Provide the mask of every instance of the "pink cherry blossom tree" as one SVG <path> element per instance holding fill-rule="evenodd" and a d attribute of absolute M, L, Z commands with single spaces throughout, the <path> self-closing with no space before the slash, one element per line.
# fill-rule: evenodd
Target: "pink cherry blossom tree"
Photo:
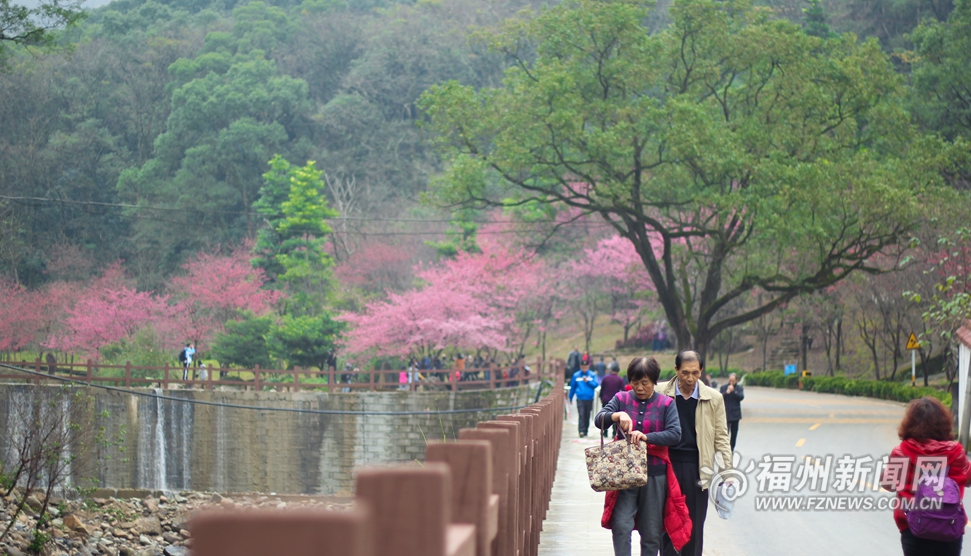
<path fill-rule="evenodd" d="M 263 270 L 254 268 L 250 264 L 250 245 L 244 245 L 227 254 L 198 252 L 183 267 L 185 274 L 170 279 L 167 289 L 176 303 L 169 312 L 170 316 L 158 326 L 168 348 L 179 346 L 185 338 L 194 342 L 196 349 L 207 349 L 216 334 L 223 331 L 225 322 L 239 318 L 240 311 L 247 311 L 258 316 L 268 313 L 282 294 L 277 291 L 262 289 L 266 279 Z"/>
<path fill-rule="evenodd" d="M 73 305 L 67 308 L 63 331 L 54 334 L 43 343 L 43 347 L 70 352 L 85 352 L 89 357 L 97 358 L 102 347 L 129 339 L 142 327 L 166 318 L 172 314 L 166 297 L 157 297 L 148 292 L 139 292 L 129 285 L 121 265 L 117 263 L 108 268 L 100 277 L 78 293 Z"/>
<path fill-rule="evenodd" d="M 345 345 L 349 352 L 359 354 L 379 352 L 392 355 L 435 355 L 449 347 L 474 350 L 485 349 L 514 354 L 521 351 L 537 322 L 525 302 L 532 294 L 543 290 L 541 264 L 521 250 L 511 250 L 491 242 L 484 242 L 479 253 L 459 253 L 456 258 L 428 268 L 416 268 L 416 275 L 424 284 L 421 288 L 401 294 L 389 293 L 387 300 L 369 303 L 361 314 L 347 313 L 341 317 L 352 326 Z"/>
<path fill-rule="evenodd" d="M 32 306 L 32 297 L 27 289 L 16 283 L 0 279 L 0 351 L 4 352 L 17 351 L 26 347 L 34 340 L 34 335 L 37 328 L 38 315 L 35 307 Z"/>

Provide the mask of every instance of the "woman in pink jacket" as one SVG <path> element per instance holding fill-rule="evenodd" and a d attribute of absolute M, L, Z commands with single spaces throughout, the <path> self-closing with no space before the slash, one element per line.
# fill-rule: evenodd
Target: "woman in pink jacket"
<path fill-rule="evenodd" d="M 911 531 L 907 513 L 921 510 L 914 505 L 915 487 L 914 474 L 922 460 L 927 469 L 934 470 L 933 464 L 946 461 L 946 476 L 957 484 L 959 492 L 959 501 L 963 499 L 964 487 L 971 482 L 971 464 L 960 444 L 952 440 L 952 413 L 938 400 L 930 396 L 910 401 L 898 430 L 901 443 L 892 450 L 889 462 L 881 478 L 881 486 L 889 491 L 898 493 L 893 516 L 901 535 L 901 542 L 904 556 L 957 556 L 961 555 L 963 536 L 948 541 L 920 537 Z M 959 525 L 959 534 L 963 535 L 966 518 Z"/>

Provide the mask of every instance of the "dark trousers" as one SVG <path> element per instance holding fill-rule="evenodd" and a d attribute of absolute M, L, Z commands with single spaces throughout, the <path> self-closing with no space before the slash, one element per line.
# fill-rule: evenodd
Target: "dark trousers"
<path fill-rule="evenodd" d="M 631 556 L 631 531 L 636 528 L 639 532 L 641 548 L 640 552 L 641 556 L 658 556 L 663 528 L 663 513 L 667 495 L 667 475 L 650 476 L 645 486 L 618 491 L 618 497 L 611 518 L 612 537 L 615 556 Z"/>
<path fill-rule="evenodd" d="M 732 421 L 728 421 L 728 426 L 730 434 L 730 445 L 733 452 L 735 451 L 736 441 L 738 432 L 739 420 L 734 420 Z"/>
<path fill-rule="evenodd" d="M 707 515 L 708 501 L 708 493 L 699 486 L 700 477 L 699 470 L 699 464 L 695 462 L 691 463 L 672 461 L 672 468 L 685 498 L 686 503 L 693 526 L 691 539 L 682 549 L 680 556 L 702 556 L 704 523 Z M 666 533 L 662 539 L 662 555 L 667 556 L 679 556 L 671 542 Z"/>
<path fill-rule="evenodd" d="M 578 428 L 579 434 L 585 436 L 588 432 L 593 404 L 593 400 L 582 400 L 578 398 L 577 400 L 578 416 Z"/>
<path fill-rule="evenodd" d="M 908 528 L 901 532 L 901 543 L 904 556 L 960 556 L 962 549 L 962 545 L 963 537 L 951 542 L 944 542 L 919 538 L 913 535 Z"/>

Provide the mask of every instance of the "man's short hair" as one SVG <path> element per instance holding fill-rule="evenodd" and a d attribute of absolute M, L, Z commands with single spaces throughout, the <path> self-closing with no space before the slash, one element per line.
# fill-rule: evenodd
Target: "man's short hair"
<path fill-rule="evenodd" d="M 630 363 L 627 370 L 627 380 L 631 383 L 647 378 L 656 385 L 660 376 L 660 366 L 654 357 L 635 357 Z"/>
<path fill-rule="evenodd" d="M 689 362 L 698 362 L 700 370 L 704 371 L 705 367 L 704 360 L 695 350 L 686 350 L 678 353 L 676 357 L 675 364 L 676 369 L 681 369 L 683 364 Z"/>

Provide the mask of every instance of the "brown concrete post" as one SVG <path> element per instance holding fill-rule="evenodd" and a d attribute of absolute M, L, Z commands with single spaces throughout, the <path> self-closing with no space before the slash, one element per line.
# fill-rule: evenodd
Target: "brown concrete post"
<path fill-rule="evenodd" d="M 374 549 L 375 524 L 364 504 L 356 504 L 350 510 L 343 512 L 312 510 L 290 511 L 263 510 L 243 512 L 210 511 L 194 518 L 189 525 L 193 541 L 192 556 L 268 556 L 277 554 L 291 556 L 376 556 Z"/>
<path fill-rule="evenodd" d="M 91 359 L 87 359 L 86 362 L 86 381 L 88 385 L 91 385 L 92 379 L 92 363 Z"/>
<path fill-rule="evenodd" d="M 169 364 L 165 362 L 163 373 L 163 380 L 161 386 L 163 390 L 168 390 L 169 374 Z"/>
<path fill-rule="evenodd" d="M 461 440 L 452 442 L 432 442 L 426 446 L 426 462 L 445 462 L 450 468 L 452 480 L 452 510 L 451 523 L 470 524 L 476 526 L 476 556 L 487 556 L 491 555 L 491 546 L 497 532 L 498 500 L 493 498 L 493 468 L 492 447 L 490 442 L 481 440 Z"/>
<path fill-rule="evenodd" d="M 437 462 L 428 462 L 422 467 L 401 466 L 364 468 L 359 471 L 356 478 L 356 496 L 367 503 L 373 512 L 373 523 L 376 529 L 380 527 L 380 534 L 376 535 L 375 553 L 385 556 L 475 556 L 475 527 L 466 525 L 450 525 L 452 496 L 449 465 Z"/>
<path fill-rule="evenodd" d="M 485 421 L 477 424 L 478 429 L 501 429 L 509 432 L 512 446 L 512 464 L 508 480 L 508 495 L 509 503 L 506 530 L 509 534 L 499 539 L 504 554 L 512 555 L 523 554 L 522 550 L 524 541 L 521 525 L 521 484 L 522 464 L 525 457 L 523 453 L 523 433 L 522 426 L 519 422 L 497 421 Z"/>
<path fill-rule="evenodd" d="M 130 388 L 131 382 L 131 361 L 126 361 L 124 377 L 125 382 L 124 383 L 126 388 Z"/>
<path fill-rule="evenodd" d="M 534 416 L 518 414 L 519 415 L 501 415 L 497 419 L 501 421 L 511 421 L 518 422 L 522 425 L 524 432 L 521 442 L 524 456 L 520 478 L 520 510 L 522 517 L 520 527 L 524 536 L 524 556 L 531 556 L 535 554 L 533 547 L 533 530 L 536 524 L 533 490 L 535 481 L 534 477 L 535 469 L 535 439 L 533 429 L 533 422 Z"/>
<path fill-rule="evenodd" d="M 490 442 L 492 447 L 493 465 L 493 495 L 499 497 L 499 503 L 496 540 L 492 543 L 491 555 L 496 556 L 515 556 L 515 554 L 509 554 L 503 539 L 507 539 L 511 533 L 509 529 L 509 514 L 511 503 L 509 492 L 509 476 L 514 467 L 516 450 L 510 430 L 502 428 L 481 428 L 477 429 L 460 429 L 458 435 L 459 440 L 484 440 Z"/>
<path fill-rule="evenodd" d="M 257 364 L 253 370 L 254 374 L 254 391 L 261 391 L 260 380 L 260 365 Z"/>
<path fill-rule="evenodd" d="M 293 387 L 295 392 L 299 392 L 300 388 L 299 381 L 299 372 L 300 370 L 298 366 L 295 366 L 293 372 L 293 382 L 294 386 Z"/>

